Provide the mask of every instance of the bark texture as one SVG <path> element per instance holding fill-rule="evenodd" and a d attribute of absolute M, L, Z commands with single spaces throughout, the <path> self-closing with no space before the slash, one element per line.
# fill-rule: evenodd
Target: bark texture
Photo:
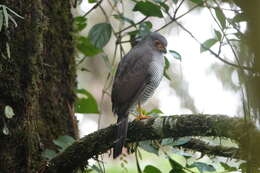
<path fill-rule="evenodd" d="M 183 147 L 207 153 L 208 154 L 230 157 L 245 158 L 244 151 L 249 152 L 245 150 L 247 145 L 246 136 L 247 132 L 246 129 L 250 131 L 250 134 L 254 135 L 255 143 L 256 144 L 260 142 L 260 132 L 256 130 L 255 126 L 250 123 L 245 123 L 241 118 L 232 118 L 221 115 L 211 115 L 191 114 L 193 115 L 169 116 L 160 117 L 139 121 L 135 121 L 129 124 L 128 133 L 126 143 L 129 143 L 147 140 L 154 140 L 166 138 L 190 136 L 205 136 L 224 137 L 232 139 L 238 142 L 239 146 L 239 154 L 237 148 L 213 147 L 206 147 L 205 144 L 200 145 L 197 141 L 194 145 L 194 141 L 190 141 L 190 144 L 183 145 Z M 61 172 L 66 173 L 70 173 L 77 169 L 77 168 L 86 166 L 88 159 L 105 152 L 109 149 L 112 148 L 116 139 L 116 129 L 115 124 L 107 128 L 99 130 L 80 139 L 70 146 L 62 153 L 61 153 L 50 161 L 46 167 L 45 173 L 57 173 Z M 252 145 L 252 155 L 257 165 L 259 161 L 260 151 L 258 151 L 258 145 Z"/>
<path fill-rule="evenodd" d="M 18 0 L 3 0 L 0 4 L 5 5 L 25 18 L 23 20 L 13 16 L 19 26 L 15 28 L 9 20 L 9 29 L 3 28 L 0 34 L 0 101 L 1 116 L 0 117 L 0 173 L 24 173 L 37 172 L 44 162 L 41 156 L 42 151 L 46 148 L 54 148 L 52 141 L 61 135 L 68 135 L 77 137 L 77 126 L 74 118 L 73 107 L 75 96 L 74 90 L 76 85 L 75 78 L 74 46 L 71 34 L 72 30 L 72 16 L 70 10 L 70 2 L 62 0 Z M 5 118 L 3 111 L 6 105 L 12 106 L 15 116 L 10 119 Z M 10 44 L 10 58 L 7 57 L 6 43 Z M 2 133 L 5 124 L 9 130 L 8 136 Z"/>

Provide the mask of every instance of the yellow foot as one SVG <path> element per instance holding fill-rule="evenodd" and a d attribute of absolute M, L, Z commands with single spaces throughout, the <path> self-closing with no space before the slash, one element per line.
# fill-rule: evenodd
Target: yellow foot
<path fill-rule="evenodd" d="M 137 116 L 136 119 L 136 120 L 140 120 L 147 119 L 151 118 L 151 116 L 148 116 L 146 115 L 141 114 Z"/>

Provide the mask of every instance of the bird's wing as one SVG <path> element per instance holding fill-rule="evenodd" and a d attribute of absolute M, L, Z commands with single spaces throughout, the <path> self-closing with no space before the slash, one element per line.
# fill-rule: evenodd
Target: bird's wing
<path fill-rule="evenodd" d="M 149 64 L 153 55 L 149 51 L 137 49 L 133 49 L 135 50 L 130 51 L 121 61 L 118 67 L 114 80 L 114 82 L 112 90 L 112 99 L 113 109 L 115 113 L 118 113 L 126 111 L 132 106 L 136 100 L 136 99 L 143 90 L 148 81 L 149 81 L 150 75 L 148 70 Z"/>

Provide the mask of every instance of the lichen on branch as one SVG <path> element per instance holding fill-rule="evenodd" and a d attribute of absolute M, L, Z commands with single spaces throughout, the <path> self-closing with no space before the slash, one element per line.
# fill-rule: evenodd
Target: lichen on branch
<path fill-rule="evenodd" d="M 205 137 L 209 136 L 218 137 L 225 137 L 237 141 L 245 149 L 245 135 L 246 131 L 245 128 L 256 134 L 255 141 L 260 141 L 260 132 L 257 131 L 253 123 L 246 123 L 240 118 L 235 118 L 222 115 L 212 115 L 192 114 L 184 115 L 162 116 L 140 121 L 134 121 L 129 124 L 128 135 L 126 143 L 130 143 L 148 140 L 154 140 L 174 137 L 197 136 L 201 136 Z M 106 128 L 101 129 L 82 138 L 70 146 L 64 151 L 51 160 L 49 162 L 44 173 L 53 173 L 62 172 L 67 173 L 71 172 L 77 168 L 85 166 L 87 163 L 88 159 L 100 154 L 104 153 L 112 147 L 115 140 L 115 125 L 112 125 Z M 242 152 L 235 156 L 238 156 L 242 159 L 245 157 Z M 231 158 L 234 153 L 230 153 Z M 214 154 L 218 155 L 219 151 Z M 225 148 L 225 152 L 227 148 Z"/>

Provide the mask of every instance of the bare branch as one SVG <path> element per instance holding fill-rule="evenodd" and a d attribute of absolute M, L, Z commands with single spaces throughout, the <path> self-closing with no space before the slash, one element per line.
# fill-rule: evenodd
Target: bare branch
<path fill-rule="evenodd" d="M 241 65 L 241 66 L 230 62 L 226 60 L 221 57 L 216 53 L 210 49 L 209 49 L 202 44 L 192 33 L 181 24 L 180 23 L 176 21 L 177 24 L 185 31 L 196 41 L 204 48 L 210 52 L 212 54 L 218 59 L 226 64 L 227 64 L 234 67 L 241 69 L 248 70 L 253 72 L 254 70 L 252 68 L 244 66 Z"/>
<path fill-rule="evenodd" d="M 88 12 L 87 12 L 82 16 L 85 17 L 89 14 L 89 13 L 95 9 L 101 4 L 103 0 L 98 1 Z"/>
<path fill-rule="evenodd" d="M 134 24 L 136 25 L 130 25 L 127 27 L 115 33 L 115 35 L 117 35 L 121 33 L 126 30 L 130 29 L 130 28 L 140 24 L 145 21 L 148 17 L 147 15 L 146 17 L 145 17 L 141 20 L 138 22 Z"/>
<path fill-rule="evenodd" d="M 194 6 L 188 10 L 186 12 L 175 18 L 174 18 L 170 16 L 171 19 L 172 20 L 161 27 L 154 31 L 157 32 L 163 29 L 171 24 L 176 21 L 183 17 L 189 13 L 193 10 L 201 5 L 202 4 L 198 4 Z M 176 10 L 175 13 L 177 12 Z"/>

